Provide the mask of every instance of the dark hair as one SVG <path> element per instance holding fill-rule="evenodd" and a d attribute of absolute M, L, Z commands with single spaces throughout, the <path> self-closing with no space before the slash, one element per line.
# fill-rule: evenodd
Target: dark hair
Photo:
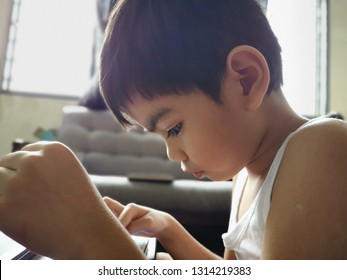
<path fill-rule="evenodd" d="M 130 125 L 131 121 L 126 112 L 126 106 L 131 100 L 133 94 L 137 92 L 147 99 L 152 99 L 160 95 L 176 93 L 181 94 L 189 93 L 193 89 L 199 89 L 216 101 L 220 103 L 220 90 L 225 70 L 226 57 L 232 48 L 241 45 L 250 45 L 257 49 L 264 55 L 270 70 L 270 81 L 268 92 L 278 88 L 282 85 L 282 73 L 281 50 L 277 40 L 270 27 L 265 15 L 256 0 L 120 0 L 115 6 L 111 13 L 106 31 L 106 35 L 101 55 L 100 85 L 103 96 L 119 122 L 125 126 Z"/>

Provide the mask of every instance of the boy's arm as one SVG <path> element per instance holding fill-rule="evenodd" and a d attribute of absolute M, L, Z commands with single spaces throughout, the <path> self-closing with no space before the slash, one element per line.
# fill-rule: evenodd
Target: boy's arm
<path fill-rule="evenodd" d="M 209 250 L 201 244 L 187 232 L 185 228 L 175 219 L 172 216 L 168 215 L 168 225 L 166 229 L 157 237 L 160 242 L 173 259 L 199 260 L 217 260 L 222 258 Z"/>
<path fill-rule="evenodd" d="M 297 133 L 288 144 L 273 190 L 271 206 L 266 225 L 262 258 L 267 259 L 347 259 L 347 140 L 347 132 L 346 123 L 338 121 L 327 122 L 307 126 Z"/>

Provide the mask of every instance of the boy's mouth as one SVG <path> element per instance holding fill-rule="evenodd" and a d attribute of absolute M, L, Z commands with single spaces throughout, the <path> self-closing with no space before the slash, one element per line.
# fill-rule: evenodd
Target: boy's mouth
<path fill-rule="evenodd" d="M 198 179 L 199 179 L 203 176 L 203 172 L 201 171 L 197 171 L 192 173 L 194 176 L 195 177 Z"/>

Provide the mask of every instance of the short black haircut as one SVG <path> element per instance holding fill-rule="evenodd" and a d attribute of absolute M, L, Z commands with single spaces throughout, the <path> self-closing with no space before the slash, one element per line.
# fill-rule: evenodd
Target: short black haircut
<path fill-rule="evenodd" d="M 193 89 L 199 89 L 217 102 L 220 102 L 220 91 L 226 67 L 226 59 L 229 52 L 235 47 L 241 45 L 249 45 L 259 50 L 266 59 L 270 72 L 270 81 L 267 93 L 280 87 L 283 83 L 282 72 L 281 49 L 277 39 L 272 30 L 262 9 L 256 0 L 119 0 L 112 10 L 108 22 L 100 63 L 100 85 L 101 91 L 109 107 L 117 119 L 122 125 L 127 126 L 132 124 L 130 117 L 126 114 L 126 106 L 132 101 L 133 93 L 138 93 L 149 100 L 161 95 L 176 94 L 187 94 Z"/>

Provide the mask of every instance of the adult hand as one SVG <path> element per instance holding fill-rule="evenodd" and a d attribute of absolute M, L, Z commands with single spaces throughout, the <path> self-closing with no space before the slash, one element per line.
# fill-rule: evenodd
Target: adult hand
<path fill-rule="evenodd" d="M 104 252 L 112 245 L 106 243 L 112 243 L 116 245 L 122 242 L 128 245 L 129 258 L 141 257 L 128 235 L 105 205 L 97 190 L 90 180 L 87 173 L 71 150 L 62 144 L 55 142 L 40 142 L 23 147 L 21 151 L 10 154 L 0 160 L 0 228 L 3 232 L 35 252 L 55 258 L 111 258 L 110 252 Z M 96 255 L 91 255 L 94 251 Z"/>

